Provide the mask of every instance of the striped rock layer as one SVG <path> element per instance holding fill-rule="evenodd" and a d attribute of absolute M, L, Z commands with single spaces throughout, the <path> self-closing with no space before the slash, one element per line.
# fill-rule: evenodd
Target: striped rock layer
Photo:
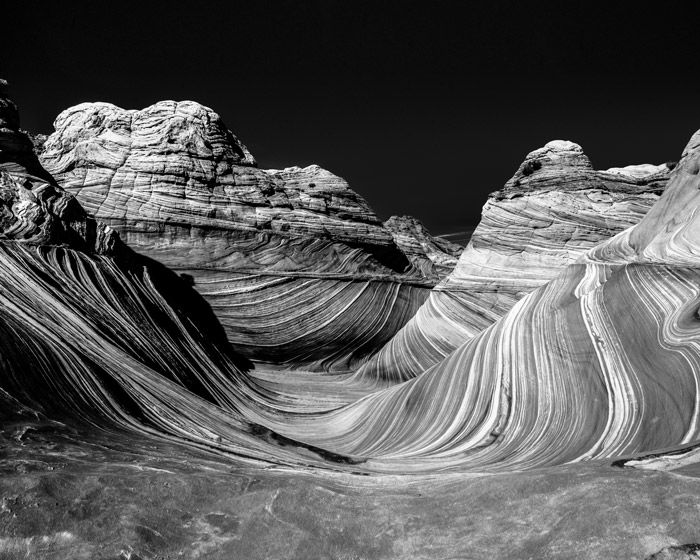
<path fill-rule="evenodd" d="M 162 265 L 130 250 L 113 230 L 89 217 L 73 195 L 66 193 L 40 165 L 28 137 L 19 130 L 17 110 L 1 90 L 0 95 L 0 337 L 0 428 L 28 415 L 42 426 L 41 420 L 71 429 L 84 443 L 110 439 L 126 441 L 135 436 L 177 443 L 236 457 L 240 461 L 256 465 L 274 463 L 323 466 L 333 456 L 287 441 L 281 447 L 270 431 L 256 424 L 258 401 L 264 396 L 245 375 L 250 364 L 232 349 L 221 326 L 201 296 L 185 280 Z"/>
<path fill-rule="evenodd" d="M 347 186 L 344 180 L 317 166 L 271 170 L 258 169 L 249 151 L 224 125 L 216 113 L 196 103 L 165 101 L 139 111 L 127 111 L 106 103 L 81 104 L 61 113 L 55 123 L 56 130 L 42 146 L 41 162 L 88 211 L 116 230 L 132 248 L 191 278 L 224 326 L 230 342 L 244 355 L 258 360 L 313 369 L 346 369 L 380 347 L 413 315 L 434 284 L 445 275 L 454 252 L 442 255 L 442 246 L 412 241 L 410 255 L 397 246 L 393 232 L 383 225 L 364 200 Z M 406 247 L 409 233 L 399 240 Z"/>
<path fill-rule="evenodd" d="M 200 296 L 169 270 L 131 252 L 114 236 L 110 251 L 91 250 L 83 237 L 70 235 L 60 240 L 38 233 L 47 219 L 62 223 L 48 232 L 70 232 L 72 221 L 45 213 L 21 214 L 5 230 L 31 232 L 0 240 L 0 399 L 4 404 L 17 402 L 74 426 L 169 441 L 254 465 L 308 466 L 366 473 L 458 470 L 477 471 L 515 470 L 642 453 L 665 447 L 696 447 L 700 435 L 700 132 L 692 138 L 663 195 L 639 223 L 590 248 L 543 285 L 517 301 L 509 311 L 418 376 L 326 412 L 295 413 L 282 396 L 253 381 Z M 16 181 L 27 168 L 47 176 L 28 155 L 27 164 L 13 163 L 2 169 Z M 0 146 L 11 143 L 19 133 L 7 125 L 0 132 Z M 569 163 L 573 173 L 584 168 L 579 159 Z M 56 198 L 68 196 L 54 185 Z M 9 406 L 0 407 L 0 419 L 8 412 Z M 50 203 L 37 206 L 49 213 Z"/>
<path fill-rule="evenodd" d="M 413 216 L 392 216 L 383 224 L 391 233 L 395 243 L 406 255 L 416 268 L 420 270 L 425 277 L 441 279 L 449 275 L 455 267 L 463 250 L 462 246 L 449 240 L 431 236 L 423 224 Z"/>
<path fill-rule="evenodd" d="M 589 251 L 545 285 L 518 301 L 508 313 L 419 377 L 369 395 L 333 412 L 299 415 L 275 411 L 273 395 L 260 395 L 225 353 L 208 345 L 200 330 L 183 330 L 184 316 L 173 313 L 144 275 L 138 282 L 113 267 L 108 257 L 88 257 L 68 249 L 39 249 L 36 258 L 16 243 L 3 245 L 0 299 L 3 336 L 3 388 L 17 396 L 52 382 L 58 396 L 56 410 L 85 411 L 82 420 L 182 442 L 254 464 L 266 462 L 392 473 L 452 469 L 476 471 L 517 470 L 584 460 L 609 458 L 674 445 L 689 445 L 700 437 L 700 235 L 700 152 L 690 149 L 674 173 L 668 191 L 640 223 Z M 26 370 L 35 372 L 27 386 Z"/>
<path fill-rule="evenodd" d="M 32 142 L 19 128 L 19 114 L 16 106 L 5 94 L 7 83 L 0 79 L 0 240 L 10 240 L 31 244 L 67 244 L 87 250 L 101 252 L 109 252 L 117 241 L 114 232 L 98 223 L 86 213 L 75 198 L 61 189 L 54 180 L 40 165 L 34 153 Z"/>
<path fill-rule="evenodd" d="M 512 308 L 523 296 L 544 284 L 594 246 L 638 222 L 659 198 L 668 180 L 668 165 L 646 165 L 600 171 L 594 169 L 578 144 L 562 141 L 553 141 L 530 153 L 504 188 L 491 194 L 482 211 L 482 218 L 453 272 L 435 287 L 416 314 L 381 351 L 359 370 L 358 376 L 384 382 L 394 382 L 413 378 L 444 358 L 464 342 L 486 328 Z"/>
<path fill-rule="evenodd" d="M 700 424 L 700 131 L 692 138 L 663 195 L 638 224 L 597 245 L 559 272 L 554 279 L 518 301 L 505 315 L 416 378 L 372 394 L 340 410 L 310 418 L 285 419 L 287 434 L 336 452 L 367 459 L 367 467 L 393 472 L 428 469 L 514 470 L 635 454 L 660 448 L 698 446 Z"/>

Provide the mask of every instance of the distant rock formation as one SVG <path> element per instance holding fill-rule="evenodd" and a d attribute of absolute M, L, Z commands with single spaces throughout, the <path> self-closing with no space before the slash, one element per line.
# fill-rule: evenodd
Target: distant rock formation
<path fill-rule="evenodd" d="M 193 279 L 195 288 L 207 299 L 221 321 L 232 344 L 250 358 L 312 369 L 348 369 L 381 346 L 413 315 L 434 284 L 447 272 L 455 250 L 451 245 L 431 239 L 424 228 L 413 225 L 397 234 L 410 256 L 397 247 L 394 232 L 385 227 L 363 199 L 340 178 L 317 166 L 262 171 L 246 147 L 229 131 L 215 112 L 194 102 L 163 101 L 140 111 L 127 111 L 106 103 L 82 104 L 62 112 L 55 122 L 56 131 L 45 141 L 41 154 L 42 163 L 90 212 L 116 230 L 131 247 Z"/>
<path fill-rule="evenodd" d="M 595 171 L 579 145 L 565 141 L 554 141 L 530 153 L 504 188 L 491 194 L 482 211 L 482 218 L 453 272 L 434 288 L 426 302 L 396 336 L 360 370 L 360 376 L 387 381 L 406 380 L 418 375 L 445 357 L 465 341 L 486 328 L 503 315 L 522 297 L 545 283 L 595 245 L 638 222 L 658 199 L 665 187 L 669 174 L 668 166 L 632 166 L 612 171 Z"/>
<path fill-rule="evenodd" d="M 418 270 L 427 278 L 435 278 L 439 280 L 448 275 L 455 267 L 464 247 L 445 239 L 431 236 L 423 224 L 415 218 L 410 216 L 392 216 L 383 224 L 391 233 L 395 243 L 409 259 Z"/>

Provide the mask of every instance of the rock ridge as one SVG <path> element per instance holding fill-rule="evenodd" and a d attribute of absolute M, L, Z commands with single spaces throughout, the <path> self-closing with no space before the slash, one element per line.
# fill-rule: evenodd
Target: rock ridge
<path fill-rule="evenodd" d="M 265 170 L 258 168 L 252 155 L 212 110 L 193 102 L 160 102 L 140 111 L 127 111 L 106 103 L 85 103 L 62 112 L 55 121 L 55 130 L 42 146 L 41 162 L 86 209 L 118 232 L 130 247 L 193 279 L 194 287 L 205 297 L 226 329 L 230 342 L 252 359 L 311 369 L 345 369 L 362 361 L 401 327 L 427 296 L 429 289 L 446 274 L 454 257 L 442 250 L 455 250 L 442 242 L 433 242 L 423 227 L 406 230 L 398 238 L 408 255 L 362 197 L 340 177 L 316 165 Z"/>
<path fill-rule="evenodd" d="M 457 347 L 486 328 L 512 308 L 519 299 L 545 283 L 591 248 L 639 222 L 663 193 L 670 174 L 668 165 L 634 167 L 623 172 L 596 171 L 579 145 L 568 141 L 555 140 L 530 153 L 502 189 L 491 194 L 483 207 L 481 220 L 453 271 L 432 290 L 427 300 L 403 329 L 358 372 L 360 376 L 387 381 L 406 380 L 418 375 L 448 355 Z"/>

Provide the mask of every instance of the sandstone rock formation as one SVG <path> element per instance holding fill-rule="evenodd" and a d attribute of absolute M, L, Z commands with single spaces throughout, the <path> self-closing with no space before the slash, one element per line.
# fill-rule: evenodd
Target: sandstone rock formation
<path fill-rule="evenodd" d="M 580 146 L 571 142 L 554 141 L 528 155 L 515 174 L 502 189 L 491 194 L 482 211 L 482 218 L 453 272 L 434 288 L 426 302 L 400 332 L 360 370 L 360 376 L 386 381 L 406 380 L 416 376 L 448 355 L 463 342 L 480 332 L 506 313 L 520 298 L 542 285 L 596 244 L 637 223 L 659 198 L 668 179 L 669 166 L 632 166 L 615 170 L 595 171 Z"/>
<path fill-rule="evenodd" d="M 431 236 L 423 224 L 418 220 L 410 216 L 392 216 L 383 224 L 391 233 L 395 243 L 416 267 L 421 271 L 423 276 L 440 280 L 449 274 L 455 267 L 463 247 L 445 239 Z"/>
<path fill-rule="evenodd" d="M 514 470 L 610 458 L 662 448 L 683 447 L 700 439 L 700 334 L 700 174 L 700 132 L 691 139 L 662 196 L 638 224 L 589 249 L 546 284 L 519 300 L 506 314 L 416 378 L 372 394 L 347 407 L 313 418 L 286 419 L 285 434 L 346 455 L 367 458 L 366 467 L 394 472 L 402 470 L 464 469 L 493 471 Z"/>
<path fill-rule="evenodd" d="M 86 250 L 108 253 L 113 247 L 116 237 L 110 229 L 97 224 L 93 218 L 87 215 L 73 196 L 61 190 L 51 176 L 42 168 L 34 154 L 32 142 L 19 128 L 19 116 L 16 106 L 6 95 L 7 82 L 0 80 L 0 239 L 17 241 L 32 244 L 70 245 Z"/>
<path fill-rule="evenodd" d="M 287 372 L 285 383 L 252 378 L 227 338 L 248 336 L 248 352 L 298 364 L 333 367 L 371 352 L 449 266 L 459 249 L 432 239 L 415 219 L 394 217 L 383 225 L 341 179 L 317 167 L 259 171 L 250 154 L 209 111 L 194 104 L 162 104 L 138 113 L 91 105 L 66 114 L 77 121 L 48 140 L 44 154 L 82 199 L 148 254 L 180 265 L 213 304 L 224 291 L 218 315 L 235 319 L 227 334 L 189 280 L 130 250 L 111 227 L 100 224 L 40 164 L 5 92 L 0 95 L 0 555 L 4 558 L 340 557 L 696 558 L 700 481 L 700 131 L 692 137 L 677 166 L 634 166 L 595 172 L 577 145 L 557 141 L 531 153 L 505 188 L 489 197 L 481 223 L 454 272 L 442 281 L 416 316 L 356 377 Z M 403 381 L 388 388 L 355 383 L 363 376 L 380 382 Z"/>
<path fill-rule="evenodd" d="M 151 435 L 162 440 L 184 438 L 196 446 L 222 440 L 221 433 L 231 431 L 225 445 L 232 451 L 244 441 L 261 441 L 250 433 L 252 425 L 239 414 L 246 380 L 241 368 L 244 361 L 232 351 L 219 325 L 200 296 L 179 277 L 161 265 L 131 252 L 111 229 L 90 218 L 72 195 L 64 192 L 38 162 L 29 139 L 19 130 L 17 109 L 2 90 L 0 94 L 0 334 L 0 418 L 3 429 L 14 414 L 65 421 L 74 429 Z M 199 415 L 206 406 L 220 411 L 217 432 L 208 431 Z M 277 447 L 262 441 L 257 448 Z"/>
<path fill-rule="evenodd" d="M 665 184 L 666 170 L 639 177 L 641 171 L 595 172 L 577 145 L 556 141 L 532 153 L 504 189 L 490 200 L 493 206 L 467 250 L 479 268 L 458 271 L 445 281 L 481 286 L 484 308 L 495 310 L 482 329 L 474 312 L 473 333 L 417 377 L 390 388 L 373 392 L 344 407 L 300 411 L 289 405 L 289 394 L 279 394 L 245 377 L 224 337 L 210 340 L 216 321 L 203 324 L 191 311 L 172 305 L 150 261 L 121 262 L 131 254 L 115 242 L 111 255 L 95 256 L 66 243 L 56 248 L 50 235 L 21 234 L 31 244 L 4 241 L 0 269 L 5 393 L 31 397 L 33 384 L 59 387 L 55 410 L 79 411 L 82 419 L 202 448 L 223 457 L 236 456 L 241 461 L 327 468 L 364 473 L 449 470 L 464 471 L 508 471 L 613 457 L 671 446 L 686 446 L 700 437 L 697 407 L 700 365 L 698 307 L 698 207 L 699 134 L 693 137 L 663 196 L 646 212 Z M 218 165 L 236 193 L 236 177 L 250 169 L 280 181 L 292 207 L 282 218 L 296 234 L 260 233 L 246 209 L 229 217 L 237 232 L 249 231 L 248 242 L 300 256 L 282 268 L 310 276 L 311 258 L 336 249 L 344 258 L 315 273 L 325 282 L 352 271 L 352 280 L 389 268 L 406 254 L 398 250 L 388 230 L 372 220 L 335 177 L 317 168 L 262 172 L 250 166 L 252 157 L 231 135 Z M 152 204 L 154 174 L 167 176 L 191 164 L 174 181 L 186 178 L 184 202 L 173 203 L 163 194 L 163 219 L 154 226 L 164 240 L 158 252 L 175 255 L 183 239 L 178 207 L 199 208 L 202 192 L 195 190 L 197 169 L 190 159 L 177 157 L 182 167 L 156 166 L 148 173 L 133 172 L 127 205 L 133 204 L 140 184 L 148 194 L 137 209 Z M 129 158 L 120 157 L 125 121 L 117 119 L 98 141 L 66 143 L 64 155 L 99 154 L 92 160 L 118 164 L 91 167 L 75 159 L 63 169 L 65 182 L 75 173 L 83 177 L 81 189 L 106 196 L 99 205 L 114 213 L 122 206 L 104 201 L 121 195 L 121 189 L 91 189 L 87 175 L 129 171 Z M 364 217 L 371 243 L 350 247 L 350 230 L 338 213 L 320 238 L 324 216 L 294 223 L 293 216 L 312 211 L 301 186 L 312 178 L 323 186 L 327 191 L 340 190 L 346 212 Z M 293 326 L 306 309 L 319 337 L 317 347 L 327 360 L 327 324 L 316 324 L 329 297 L 319 302 L 318 287 L 299 299 L 302 312 L 270 302 L 270 309 Z M 375 282 L 404 287 L 422 278 L 411 264 Z M 121 215 L 123 229 L 135 239 L 158 239 L 147 224 Z M 246 250 L 239 237 L 233 237 L 241 254 L 227 255 L 229 262 L 265 262 L 264 249 Z M 192 132 L 174 142 L 177 151 L 219 145 Z M 422 234 L 393 220 L 395 234 L 405 246 L 416 248 Z M 13 210 L 29 224 L 16 230 L 33 232 L 56 212 L 45 203 L 36 223 Z M 513 233 L 498 220 L 509 209 L 523 220 Z M 646 214 L 639 223 L 601 243 L 598 238 Z M 504 262 L 538 266 L 517 278 Z M 509 311 L 503 299 L 486 297 L 495 284 L 511 298 Z M 239 198 L 248 206 L 259 185 L 254 181 Z M 265 212 L 275 212 L 270 191 L 258 199 Z M 59 133 L 48 140 L 43 153 L 47 159 L 61 137 Z M 386 306 L 376 289 L 366 309 Z M 25 168 L 47 175 L 27 154 Z M 190 228 L 204 230 L 205 216 L 200 212 Z M 93 121 L 101 128 L 107 117 L 80 122 L 86 132 Z M 22 372 L 34 371 L 29 393 Z M 214 246 L 225 252 L 222 236 L 214 236 Z M 434 246 L 420 245 L 428 260 Z M 208 237 L 199 231 L 191 236 L 205 243 Z M 166 118 L 168 131 L 183 131 Z M 313 229 L 315 237 L 302 236 L 304 228 Z M 139 118 L 131 112 L 129 131 Z M 523 290 L 541 286 L 519 300 Z M 54 185 L 57 199 L 68 196 Z M 66 219 L 57 232 L 70 231 Z M 145 216 L 159 215 L 154 204 Z M 442 322 L 438 337 L 450 331 Z M 213 187 L 208 196 L 225 196 Z M 164 127 L 159 116 L 150 126 Z M 526 235 L 533 223 L 543 225 Z M 490 239 L 493 255 L 483 245 Z"/>
<path fill-rule="evenodd" d="M 42 145 L 41 162 L 91 213 L 118 231 L 129 246 L 192 278 L 196 289 L 205 297 L 225 327 L 230 342 L 245 355 L 260 360 L 315 369 L 347 369 L 387 341 L 412 316 L 438 278 L 448 269 L 455 247 L 431 240 L 422 227 L 399 234 L 400 242 L 410 246 L 410 259 L 397 245 L 392 231 L 385 227 L 362 198 L 349 188 L 344 180 L 317 166 L 271 170 L 258 169 L 251 154 L 212 111 L 195 103 L 164 101 L 140 111 L 127 111 L 106 103 L 83 104 L 63 112 L 55 122 L 56 132 Z M 421 239 L 408 241 L 414 231 Z"/>

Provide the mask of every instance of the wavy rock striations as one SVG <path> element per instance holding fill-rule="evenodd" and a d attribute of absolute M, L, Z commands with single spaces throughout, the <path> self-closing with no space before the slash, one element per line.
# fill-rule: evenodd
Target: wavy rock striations
<path fill-rule="evenodd" d="M 475 470 L 511 470 L 614 457 L 675 446 L 685 446 L 700 439 L 700 177 L 700 132 L 692 138 L 662 197 L 638 224 L 587 251 L 546 284 L 518 301 L 504 316 L 415 379 L 372 394 L 343 409 L 319 416 L 317 425 L 310 419 L 285 420 L 289 437 L 306 435 L 306 441 L 337 452 L 371 458 L 366 466 L 390 471 L 457 468 Z"/>
<path fill-rule="evenodd" d="M 646 212 L 665 184 L 666 170 L 639 178 L 639 172 L 594 172 L 578 146 L 557 141 L 531 154 L 515 176 L 496 197 L 468 250 L 478 268 L 462 256 L 458 269 L 442 286 L 477 284 L 493 315 L 480 332 L 472 332 L 419 376 L 331 410 L 309 408 L 301 415 L 286 398 L 250 380 L 201 300 L 185 305 L 186 282 L 129 252 L 115 237 L 109 255 L 51 243 L 52 235 L 22 234 L 23 241 L 5 241 L 0 247 L 0 295 L 4 391 L 32 405 L 40 388 L 51 387 L 59 397 L 48 408 L 54 413 L 69 411 L 87 422 L 181 442 L 241 460 L 299 466 L 314 465 L 372 473 L 445 470 L 510 471 L 639 453 L 669 446 L 686 446 L 700 438 L 700 266 L 700 141 L 692 139 L 660 200 Z M 390 253 L 378 251 L 379 240 L 371 256 L 366 246 L 349 249 L 368 274 L 388 266 Z M 337 242 L 334 238 L 286 237 L 252 231 L 248 242 L 266 234 L 284 247 L 313 242 L 317 256 Z M 37 232 L 45 216 L 15 211 L 9 231 Z M 317 320 L 325 308 L 312 288 L 298 301 Z M 261 173 L 284 176 L 284 186 L 306 172 L 318 177 L 327 172 L 310 168 Z M 183 238 L 166 235 L 172 223 L 166 220 L 158 225 L 167 242 L 158 250 L 174 251 Z M 393 289 L 412 285 L 404 279 L 418 269 L 411 265 L 401 279 L 370 280 Z M 265 302 L 291 322 L 304 314 L 277 302 Z M 232 151 L 237 174 L 251 162 L 245 148 Z M 540 265 L 517 280 L 505 264 Z M 367 308 L 396 306 L 375 289 Z M 640 222 L 600 244 L 599 238 L 644 215 Z M 329 323 L 316 325 L 319 349 L 329 356 L 323 342 Z M 511 302 L 486 297 L 494 284 L 509 295 Z M 513 232 L 504 225 L 506 210 L 520 219 Z M 417 247 L 398 226 L 403 245 Z M 534 223 L 543 225 L 523 241 L 526 230 Z M 303 270 L 307 254 L 301 248 L 297 265 Z M 327 290 L 330 279 L 347 261 L 323 278 Z M 91 151 L 87 148 L 67 149 L 67 155 Z M 520 290 L 541 285 L 521 299 Z M 389 231 L 376 224 L 377 239 Z M 490 256 L 483 245 L 489 240 L 494 247 Z M 47 140 L 47 155 L 58 138 Z M 178 294 L 165 293 L 168 282 Z M 58 231 L 70 230 L 65 219 Z M 54 184 L 58 198 L 67 196 Z"/>
<path fill-rule="evenodd" d="M 389 343 L 360 370 L 360 376 L 383 381 L 399 381 L 415 377 L 444 358 L 465 341 L 483 330 L 505 314 L 520 298 L 542 285 L 598 243 L 637 223 L 660 197 L 668 179 L 668 165 L 644 165 L 596 172 L 579 145 L 570 142 L 554 141 L 530 153 L 503 189 L 492 194 L 483 208 L 481 220 L 453 272 L 434 288 L 429 297 L 416 314 Z"/>
<path fill-rule="evenodd" d="M 347 369 L 381 346 L 413 315 L 439 277 L 448 269 L 455 247 L 432 242 L 422 227 L 400 233 L 400 242 L 411 247 L 409 256 L 396 245 L 394 233 L 383 225 L 361 197 L 351 190 L 344 180 L 317 166 L 271 170 L 258 169 L 251 154 L 225 126 L 216 113 L 196 103 L 165 101 L 139 111 L 127 111 L 105 103 L 83 104 L 63 112 L 55 122 L 56 131 L 43 143 L 41 160 L 66 190 L 74 193 L 87 210 L 116 230 L 131 247 L 194 279 L 195 288 L 205 297 L 224 326 L 231 343 L 246 356 L 260 360 L 317 369 Z"/>
<path fill-rule="evenodd" d="M 298 454 L 259 437 L 254 410 L 244 412 L 257 395 L 243 372 L 246 362 L 232 350 L 222 329 L 203 299 L 181 278 L 158 263 L 129 251 L 114 231 L 90 218 L 72 195 L 65 193 L 41 167 L 32 150 L 28 138 L 18 130 L 18 113 L 3 91 L 0 99 L 0 335 L 0 417 L 3 430 L 15 416 L 45 417 L 80 430 L 111 434 L 115 441 L 147 436 L 206 449 L 213 447 L 257 464 L 264 460 L 299 462 Z M 312 452 L 301 449 L 311 457 L 301 463 L 324 460 Z"/>
<path fill-rule="evenodd" d="M 462 246 L 445 239 L 431 236 L 423 224 L 413 216 L 391 216 L 383 225 L 391 232 L 395 243 L 409 259 L 421 272 L 423 276 L 440 280 L 447 276 L 455 267 L 463 250 Z"/>

